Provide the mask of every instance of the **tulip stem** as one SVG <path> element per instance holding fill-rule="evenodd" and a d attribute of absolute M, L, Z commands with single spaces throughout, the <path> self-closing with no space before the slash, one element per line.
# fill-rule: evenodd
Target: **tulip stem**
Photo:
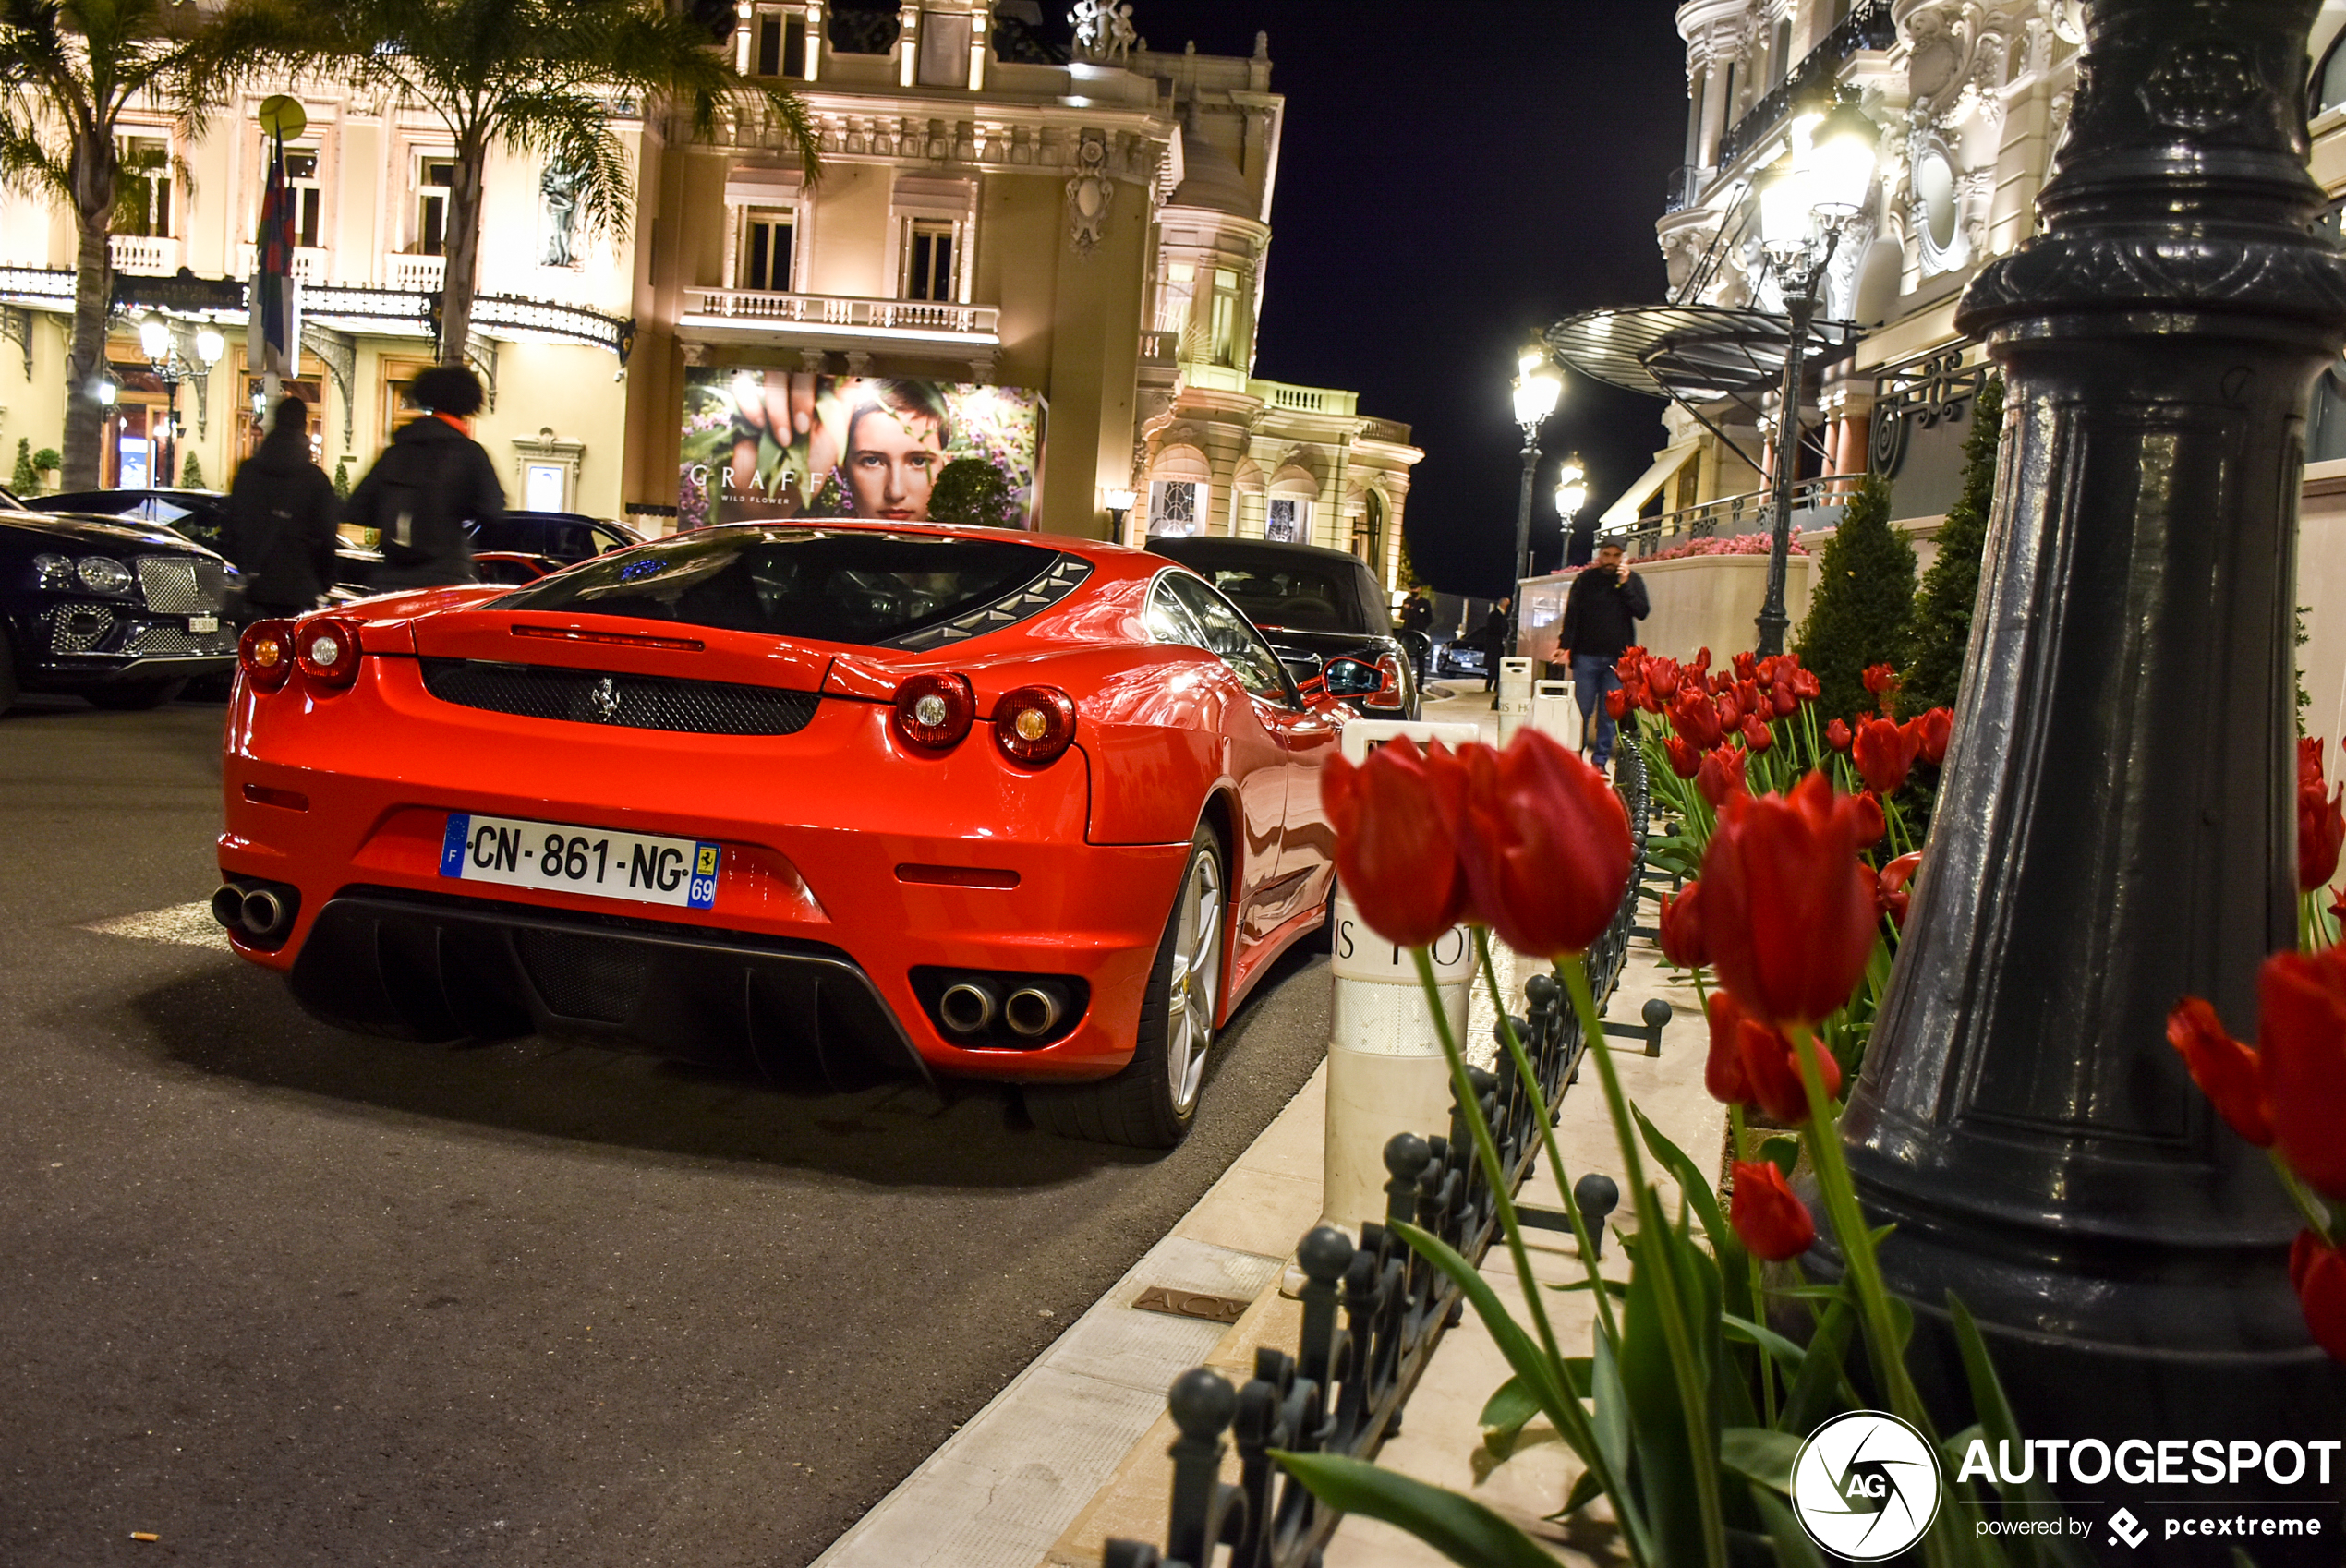
<path fill-rule="evenodd" d="M 1772 1357 L 1763 1347 L 1757 1354 L 1766 1427 L 1773 1429 L 1777 1420 L 1776 1382 Z M 1748 1158 L 1744 1110 L 1740 1102 L 1728 1103 L 1730 1164 L 1744 1163 Z M 1760 1272 L 1760 1260 L 1751 1257 L 1746 1277 L 1752 1321 L 1765 1325 L 1767 1320 L 1765 1290 Z"/>
<path fill-rule="evenodd" d="M 1720 1495 L 1717 1436 L 1711 1428 L 1711 1394 L 1687 1331 L 1687 1312 L 1667 1234 L 1671 1223 L 1656 1190 L 1648 1184 L 1639 1143 L 1614 1067 L 1582 954 L 1570 952 L 1554 960 L 1579 1016 L 1585 1045 L 1597 1063 L 1601 1084 L 1631 1184 L 1640 1240 L 1636 1262 L 1642 1272 L 1649 1264 L 1674 1378 L 1677 1385 L 1691 1453 L 1707 1562 L 1720 1566 L 1726 1562 L 1724 1530 Z M 1663 1235 L 1645 1246 L 1644 1233 L 1651 1219 Z"/>
<path fill-rule="evenodd" d="M 1540 1080 L 1516 1031 L 1497 980 L 1487 927 L 1473 926 L 1480 964 L 1498 1019 L 1498 1035 L 1530 1099 L 1540 1135 L 1590 1282 L 1602 1330 L 1617 1352 L 1621 1342 L 1609 1292 L 1604 1283 L 1598 1252 L 1575 1196 L 1554 1135 L 1552 1118 Z"/>
<path fill-rule="evenodd" d="M 2336 1250 L 2338 1244 L 2333 1221 L 2325 1205 L 2311 1191 L 2290 1165 L 2278 1148 L 2268 1148 L 2267 1153 L 2281 1181 L 2309 1227 L 2327 1248 Z"/>

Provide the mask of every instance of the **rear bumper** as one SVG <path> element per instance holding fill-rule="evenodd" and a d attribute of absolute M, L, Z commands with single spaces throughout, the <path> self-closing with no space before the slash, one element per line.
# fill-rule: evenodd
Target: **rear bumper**
<path fill-rule="evenodd" d="M 812 1065 L 833 1081 L 863 1080 L 874 1069 L 927 1077 L 928 1068 L 868 976 L 844 951 L 824 944 L 710 931 L 672 923 L 360 886 L 337 893 L 317 915 L 288 979 L 297 999 L 313 1014 L 336 1025 L 414 1039 L 442 1040 L 533 1031 L 611 1037 L 677 1057 L 730 1066 L 746 1059 L 774 1077 Z"/>

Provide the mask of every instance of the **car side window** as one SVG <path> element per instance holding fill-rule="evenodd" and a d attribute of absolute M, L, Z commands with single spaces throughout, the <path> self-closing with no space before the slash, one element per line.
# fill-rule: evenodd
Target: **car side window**
<path fill-rule="evenodd" d="M 1144 624 L 1151 639 L 1159 643 L 1178 644 L 1205 649 L 1210 647 L 1203 632 L 1171 590 L 1172 574 L 1168 574 L 1159 579 L 1151 591 L 1144 612 Z"/>
<path fill-rule="evenodd" d="M 1201 579 L 1184 573 L 1169 573 L 1160 585 L 1179 601 L 1203 632 L 1203 645 L 1224 659 L 1242 685 L 1252 694 L 1285 703 L 1294 702 L 1294 694 L 1283 666 L 1254 628 L 1226 600 Z"/>

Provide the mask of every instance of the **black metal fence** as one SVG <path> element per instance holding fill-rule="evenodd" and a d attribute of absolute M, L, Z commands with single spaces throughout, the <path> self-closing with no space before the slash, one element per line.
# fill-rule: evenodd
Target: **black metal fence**
<path fill-rule="evenodd" d="M 1456 1286 L 1383 1224 L 1365 1224 L 1358 1244 L 1336 1227 L 1315 1227 L 1298 1247 L 1302 1321 L 1296 1352 L 1258 1347 L 1252 1380 L 1237 1390 L 1210 1368 L 1191 1369 L 1172 1384 L 1167 1407 L 1180 1434 L 1169 1448 L 1174 1473 L 1166 1547 L 1116 1538 L 1106 1542 L 1102 1568 L 1312 1568 L 1341 1514 L 1324 1507 L 1268 1457 L 1272 1450 L 1371 1457 L 1400 1427 L 1403 1408 L 1445 1329 L 1457 1321 L 1464 1303 Z M 1495 1198 L 1476 1155 L 1465 1111 L 1454 1102 L 1447 1133 L 1429 1139 L 1401 1133 L 1385 1146 L 1387 1220 L 1410 1222 L 1478 1262 L 1496 1236 Z M 1586 955 L 1591 983 L 1602 1007 L 1618 984 L 1643 898 L 1650 797 L 1644 760 L 1634 744 L 1616 751 L 1615 782 L 1630 815 L 1634 858 L 1630 883 L 1612 923 Z M 1552 1111 L 1577 1075 L 1584 1042 L 1578 1018 L 1554 978 L 1542 973 L 1526 984 L 1529 1016 L 1515 1024 Z M 1540 1138 L 1533 1104 L 1503 1050 L 1494 1073 L 1469 1067 L 1468 1077 L 1494 1139 L 1511 1193 L 1530 1176 Z M 1608 1031 L 1658 1040 L 1660 1024 L 1650 1003 L 1644 1028 L 1608 1025 Z M 1236 1445 L 1240 1479 L 1221 1480 L 1225 1454 Z"/>

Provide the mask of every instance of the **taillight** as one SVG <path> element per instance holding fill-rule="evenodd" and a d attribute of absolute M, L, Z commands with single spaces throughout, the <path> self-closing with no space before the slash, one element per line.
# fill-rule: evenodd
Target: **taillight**
<path fill-rule="evenodd" d="M 916 748 L 941 752 L 956 746 L 969 732 L 974 718 L 974 698 L 969 680 L 956 671 L 913 675 L 900 685 L 893 697 L 892 721 L 901 738 Z"/>
<path fill-rule="evenodd" d="M 1013 689 L 996 701 L 993 727 L 997 745 L 1010 760 L 1039 767 L 1055 760 L 1070 746 L 1075 731 L 1076 709 L 1070 698 L 1062 691 L 1050 686 L 1034 685 Z"/>
<path fill-rule="evenodd" d="M 333 616 L 300 622 L 294 630 L 295 663 L 310 683 L 325 689 L 341 689 L 352 685 L 357 679 L 360 657 L 358 627 L 352 622 Z"/>
<path fill-rule="evenodd" d="M 240 635 L 238 648 L 240 665 L 249 683 L 261 692 L 273 692 L 284 686 L 295 667 L 293 623 L 281 620 L 261 620 L 249 624 Z"/>
<path fill-rule="evenodd" d="M 1398 709 L 1403 706 L 1403 676 L 1399 662 L 1393 655 L 1380 657 L 1376 667 L 1380 676 L 1380 683 L 1375 691 L 1362 698 L 1363 707 Z"/>

